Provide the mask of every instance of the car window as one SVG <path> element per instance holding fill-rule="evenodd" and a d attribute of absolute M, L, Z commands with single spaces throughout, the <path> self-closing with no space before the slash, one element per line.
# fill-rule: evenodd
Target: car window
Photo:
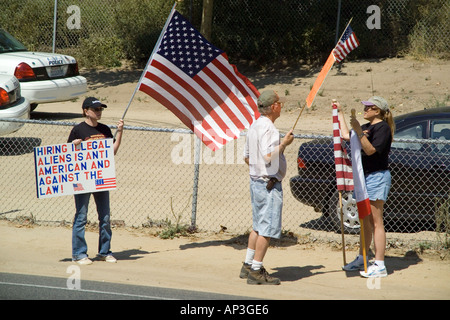
<path fill-rule="evenodd" d="M 424 139 L 425 135 L 427 122 L 423 120 L 423 122 L 416 123 L 397 130 L 394 135 L 394 141 L 391 147 L 393 148 L 404 149 L 419 150 L 422 145 L 421 143 L 399 142 L 395 142 L 396 139 Z"/>
<path fill-rule="evenodd" d="M 439 153 L 448 154 L 450 154 L 450 125 L 450 120 L 434 120 L 431 124 L 431 138 L 434 139 L 445 141 L 449 142 L 448 144 L 436 144 L 436 148 Z"/>
<path fill-rule="evenodd" d="M 16 39 L 9 34 L 9 33 L 2 29 L 0 29 L 0 53 L 12 52 L 21 51 L 27 51 L 27 48 L 21 43 Z"/>

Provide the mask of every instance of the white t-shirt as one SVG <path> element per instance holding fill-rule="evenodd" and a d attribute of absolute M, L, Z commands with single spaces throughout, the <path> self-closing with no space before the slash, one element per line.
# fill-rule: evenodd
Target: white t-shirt
<path fill-rule="evenodd" d="M 270 162 L 266 162 L 264 156 L 273 152 L 276 147 L 280 144 L 280 135 L 278 131 L 271 120 L 264 116 L 260 116 L 251 126 L 248 131 L 244 151 L 244 158 L 249 158 L 249 163 L 250 177 L 253 179 L 262 179 L 266 180 L 272 177 L 276 178 L 280 181 L 285 177 L 287 165 L 284 154 L 279 154 L 271 159 Z"/>

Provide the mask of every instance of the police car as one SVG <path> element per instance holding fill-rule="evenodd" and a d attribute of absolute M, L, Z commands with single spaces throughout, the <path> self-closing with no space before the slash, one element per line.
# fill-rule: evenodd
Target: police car
<path fill-rule="evenodd" d="M 0 75 L 0 119 L 16 118 L 19 119 L 28 119 L 30 116 L 30 105 L 27 99 L 21 96 L 20 84 L 16 77 L 9 75 Z M 22 127 L 24 123 L 12 122 L 8 122 L 0 121 L 0 136 L 2 136 L 16 131 Z"/>
<path fill-rule="evenodd" d="M 30 102 L 31 110 L 35 109 L 38 104 L 71 100 L 76 98 L 83 94 L 87 91 L 87 82 L 85 78 L 79 74 L 78 65 L 75 58 L 67 55 L 28 51 L 26 47 L 6 31 L 0 28 L 0 74 L 14 75 L 20 81 L 22 94 Z"/>

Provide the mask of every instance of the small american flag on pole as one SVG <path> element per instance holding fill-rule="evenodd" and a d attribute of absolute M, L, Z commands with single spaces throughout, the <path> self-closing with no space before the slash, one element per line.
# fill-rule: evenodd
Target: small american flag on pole
<path fill-rule="evenodd" d="M 333 51 L 333 53 L 335 57 L 337 62 L 340 63 L 351 51 L 355 49 L 359 46 L 359 42 L 354 32 L 350 26 L 351 25 L 348 25 L 342 36 L 340 40 L 336 45 L 336 46 Z"/>
<path fill-rule="evenodd" d="M 336 175 L 337 189 L 340 191 L 351 191 L 354 189 L 353 178 L 352 165 L 347 152 L 342 143 L 341 137 L 340 126 L 338 118 L 338 112 L 336 104 L 333 104 L 333 137 L 334 149 L 335 163 Z"/>
<path fill-rule="evenodd" d="M 257 108 L 257 98 L 260 94 L 247 78 L 240 74 L 234 66 L 229 64 L 226 54 L 207 41 L 183 16 L 173 9 L 167 21 L 165 30 L 150 59 L 139 85 L 139 90 L 149 95 L 170 110 L 208 146 L 213 151 L 220 149 L 229 141 L 238 138 L 241 131 L 249 127 L 259 116 Z"/>

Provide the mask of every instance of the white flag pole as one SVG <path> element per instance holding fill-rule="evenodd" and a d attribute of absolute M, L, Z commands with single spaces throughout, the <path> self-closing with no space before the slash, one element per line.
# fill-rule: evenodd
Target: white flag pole
<path fill-rule="evenodd" d="M 174 13 L 175 9 L 177 3 L 175 2 L 167 19 L 158 39 L 158 40 L 150 56 L 142 73 L 135 89 L 129 101 L 127 106 L 121 119 L 124 119 L 126 114 L 135 95 L 139 87 L 143 77 L 149 64 L 151 63 L 153 56 L 155 53 L 161 42 L 163 36 L 168 26 L 168 24 L 172 17 Z M 114 138 L 117 133 L 117 130 L 114 136 Z"/>
<path fill-rule="evenodd" d="M 362 248 L 363 257 L 364 263 L 364 272 L 367 273 L 367 264 L 366 255 L 367 257 L 365 239 L 364 228 L 364 224 L 363 219 L 359 218 L 360 224 L 360 245 Z M 352 118 L 356 118 L 356 111 L 355 109 L 351 109 L 351 116 Z M 358 214 L 359 216 L 359 211 Z"/>

